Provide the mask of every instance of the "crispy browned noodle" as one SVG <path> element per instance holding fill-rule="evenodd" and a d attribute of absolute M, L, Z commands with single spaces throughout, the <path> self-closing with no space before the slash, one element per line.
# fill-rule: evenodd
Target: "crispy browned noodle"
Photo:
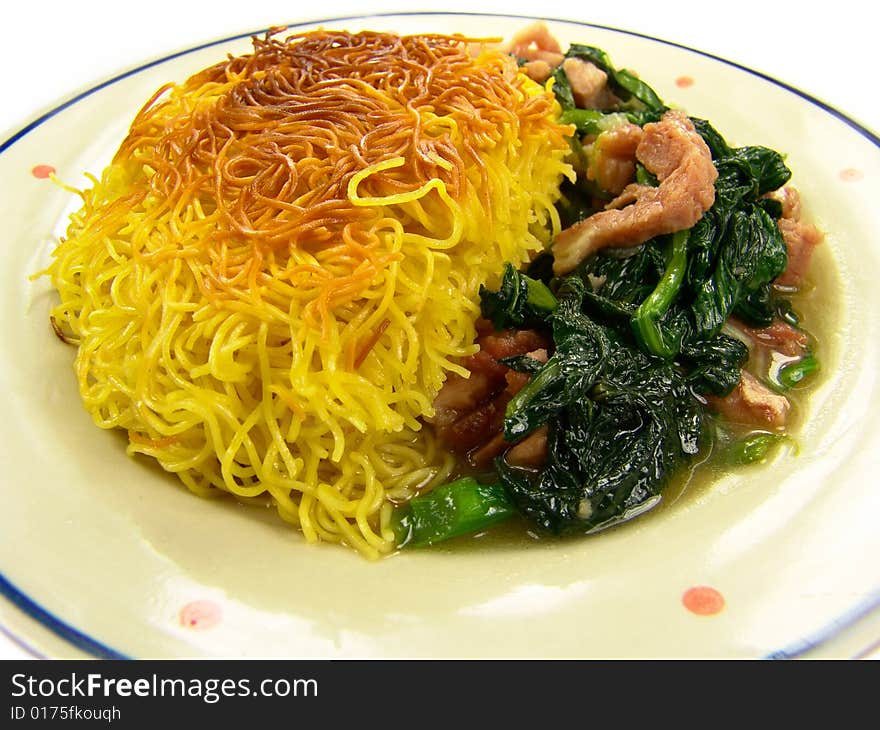
<path fill-rule="evenodd" d="M 498 275 L 504 262 L 523 262 L 559 228 L 554 209 L 567 146 L 553 95 L 521 74 L 511 58 L 490 46 L 451 36 L 320 31 L 300 35 L 254 39 L 253 53 L 229 58 L 180 84 L 165 86 L 141 109 L 112 163 L 87 191 L 49 270 L 62 301 L 52 312 L 57 326 L 80 341 L 76 364 L 83 400 L 99 426 L 129 430 L 131 452 L 148 453 L 200 495 L 219 489 L 246 499 L 269 496 L 283 518 L 300 527 L 308 539 L 344 542 L 373 557 L 393 549 L 393 538 L 382 523 L 383 506 L 449 475 L 451 461 L 420 426 L 437 391 L 458 358 L 472 353 L 479 286 Z"/>

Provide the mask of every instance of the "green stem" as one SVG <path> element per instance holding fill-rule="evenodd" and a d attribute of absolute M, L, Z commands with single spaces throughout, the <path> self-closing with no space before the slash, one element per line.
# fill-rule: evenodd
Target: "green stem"
<path fill-rule="evenodd" d="M 527 301 L 529 305 L 538 310 L 550 313 L 554 312 L 558 305 L 558 301 L 550 289 L 541 281 L 527 276 L 523 276 L 526 282 L 528 292 Z"/>
<path fill-rule="evenodd" d="M 661 317 L 666 313 L 678 294 L 685 277 L 687 265 L 687 246 L 690 230 L 675 232 L 672 239 L 671 252 L 667 266 L 655 289 L 642 303 L 632 317 L 631 324 L 638 340 L 651 353 L 666 358 L 670 358 L 677 354 L 677 348 L 665 341 L 662 331 L 658 323 Z"/>
<path fill-rule="evenodd" d="M 428 546 L 458 536 L 480 531 L 511 517 L 516 511 L 504 487 L 498 484 L 484 485 L 468 476 L 448 483 L 415 498 L 394 510 L 391 521 L 398 547 L 411 546 L 417 547 Z"/>
<path fill-rule="evenodd" d="M 784 437 L 780 434 L 758 433 L 751 434 L 730 446 L 729 460 L 737 465 L 744 465 L 762 462 L 766 459 L 770 452 Z"/>
<path fill-rule="evenodd" d="M 533 399 L 549 384 L 558 379 L 563 368 L 556 356 L 552 356 L 548 361 L 507 404 L 505 412 L 504 431 L 505 438 L 513 442 L 523 437 L 544 423 L 542 422 L 532 422 L 523 414 Z"/>
<path fill-rule="evenodd" d="M 598 135 L 602 130 L 600 124 L 605 119 L 606 114 L 600 111 L 576 108 L 563 111 L 559 120 L 561 124 L 575 124 L 577 133 L 582 135 L 589 134 Z"/>
<path fill-rule="evenodd" d="M 819 361 L 811 354 L 807 354 L 800 360 L 786 365 L 780 369 L 777 377 L 780 384 L 786 391 L 796 386 L 805 378 L 819 370 Z"/>

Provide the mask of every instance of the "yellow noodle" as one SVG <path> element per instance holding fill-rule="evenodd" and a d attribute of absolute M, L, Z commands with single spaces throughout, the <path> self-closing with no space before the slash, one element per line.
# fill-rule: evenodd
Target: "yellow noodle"
<path fill-rule="evenodd" d="M 505 262 L 520 264 L 542 249 L 560 225 L 554 209 L 560 181 L 572 173 L 564 160 L 570 128 L 557 124 L 559 109 L 551 92 L 527 79 L 512 59 L 486 43 L 476 56 L 467 38 L 322 31 L 300 35 L 254 39 L 254 49 L 159 90 L 138 115 L 109 167 L 86 191 L 48 270 L 61 299 L 51 314 L 60 330 L 79 344 L 75 368 L 84 405 L 100 427 L 126 429 L 131 453 L 148 454 L 200 496 L 225 491 L 247 501 L 265 498 L 311 542 L 343 543 L 374 559 L 394 549 L 389 507 L 451 477 L 456 464 L 421 423 L 449 372 L 466 373 L 459 360 L 473 353 L 480 284 L 495 284 Z"/>

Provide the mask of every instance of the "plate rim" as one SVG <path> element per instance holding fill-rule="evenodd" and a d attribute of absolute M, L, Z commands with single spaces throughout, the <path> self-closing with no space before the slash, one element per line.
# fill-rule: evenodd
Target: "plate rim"
<path fill-rule="evenodd" d="M 120 71 L 77 91 L 57 102 L 50 102 L 46 111 L 36 113 L 30 120 L 16 130 L 16 124 L 11 125 L 14 132 L 4 130 L 3 139 L 0 143 L 0 154 L 36 128 L 58 113 L 106 87 L 158 65 L 201 50 L 265 33 L 275 28 L 287 30 L 331 22 L 377 18 L 425 16 L 491 17 L 560 23 L 565 23 L 617 33 L 658 43 L 690 52 L 735 68 L 765 80 L 796 95 L 820 108 L 845 123 L 876 146 L 880 147 L 880 134 L 876 133 L 861 121 L 814 95 L 767 73 L 741 63 L 682 43 L 614 26 L 569 18 L 510 13 L 460 11 L 392 11 L 299 20 L 292 23 L 269 26 L 206 41 L 153 58 Z"/>
<path fill-rule="evenodd" d="M 766 81 L 819 108 L 845 124 L 880 150 L 880 137 L 865 124 L 806 91 L 749 66 L 691 46 L 637 31 L 570 18 L 510 13 L 434 10 L 425 11 L 410 10 L 346 15 L 307 19 L 255 29 L 206 41 L 170 52 L 123 69 L 47 105 L 44 111 L 33 114 L 23 126 L 12 125 L 11 131 L 4 131 L 0 145 L 0 155 L 53 117 L 98 92 L 149 69 L 202 50 L 264 34 L 275 28 L 287 30 L 348 21 L 367 21 L 372 18 L 417 17 L 450 17 L 497 18 L 567 24 L 622 34 L 696 54 Z M 8 579 L 0 566 L 0 595 L 16 610 L 71 646 L 98 659 L 119 660 L 134 659 L 76 628 L 46 609 Z M 880 585 L 861 600 L 808 635 L 757 658 L 774 660 L 797 658 L 826 643 L 880 608 Z M 0 628 L 15 641 L 23 640 L 7 623 Z"/>

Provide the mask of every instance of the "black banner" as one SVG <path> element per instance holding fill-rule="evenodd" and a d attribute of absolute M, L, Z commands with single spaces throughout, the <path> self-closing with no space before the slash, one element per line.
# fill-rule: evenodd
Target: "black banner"
<path fill-rule="evenodd" d="M 121 727 L 159 722 L 166 723 L 194 718 L 200 722 L 249 723 L 259 719 L 295 719 L 296 726 L 308 721 L 322 721 L 338 728 L 340 722 L 380 722 L 383 716 L 403 718 L 414 713 L 434 719 L 459 713 L 468 705 L 470 719 L 490 708 L 503 709 L 502 696 L 536 697 L 547 692 L 554 696 L 577 696 L 593 670 L 573 662 L 565 672 L 540 670 L 503 662 L 363 661 L 234 661 L 218 660 L 148 661 L 99 661 L 7 662 L 2 680 L 5 705 L 0 711 L 0 728 L 26 727 L 49 722 L 90 721 Z"/>
<path fill-rule="evenodd" d="M 142 661 L 13 661 L 0 663 L 0 728 L 43 727 L 51 723 L 86 722 L 121 727 L 176 727 L 184 721 L 217 722 L 223 727 L 274 720 L 292 727 L 316 721 L 331 729 L 357 721 L 372 726 L 434 727 L 446 722 L 458 730 L 484 721 L 494 728 L 501 719 L 512 723 L 510 727 L 545 727 L 565 718 L 590 725 L 597 718 L 619 717 L 627 728 L 635 717 L 695 719 L 707 708 L 713 720 L 732 719 L 740 708 L 747 718 L 762 698 L 772 700 L 768 707 L 793 707 L 784 701 L 787 687 L 804 689 L 805 671 L 828 663 L 796 663 L 761 662 L 611 661 L 362 661 L 314 661 L 146 660 Z"/>

